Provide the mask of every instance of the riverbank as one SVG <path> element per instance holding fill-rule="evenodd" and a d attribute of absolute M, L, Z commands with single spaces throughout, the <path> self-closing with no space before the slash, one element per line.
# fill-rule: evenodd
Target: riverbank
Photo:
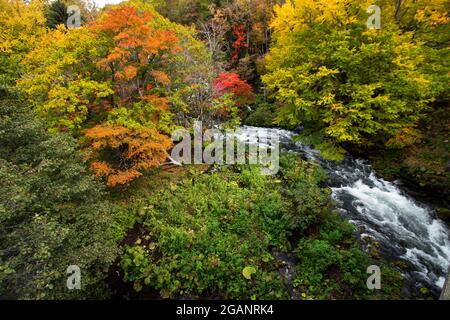
<path fill-rule="evenodd" d="M 124 206 L 131 200 L 142 205 L 135 212 L 135 222 L 122 243 L 124 252 L 111 270 L 108 282 L 115 293 L 114 298 L 147 299 L 169 298 L 184 299 L 239 298 L 276 299 L 405 299 L 401 276 L 394 267 L 361 251 L 355 233 L 355 228 L 341 217 L 333 208 L 330 189 L 324 185 L 326 176 L 317 164 L 303 160 L 296 154 L 282 154 L 280 161 L 280 172 L 275 176 L 262 176 L 258 166 L 245 165 L 225 167 L 204 168 L 200 166 L 184 166 L 171 172 L 154 172 L 150 178 L 143 177 L 127 194 L 123 194 Z M 368 265 L 379 265 L 382 269 L 385 284 L 381 290 L 370 291 L 366 285 Z"/>
<path fill-rule="evenodd" d="M 264 137 L 276 133 L 282 137 L 282 145 L 292 152 L 281 157 L 279 174 L 273 177 L 260 177 L 258 168 L 255 172 L 251 166 L 214 167 L 182 166 L 162 175 L 154 172 L 151 177 L 143 178 L 121 195 L 125 206 L 130 200 L 141 205 L 136 210 L 134 226 L 122 244 L 125 253 L 115 265 L 112 273 L 116 279 L 110 284 L 119 289 L 115 296 L 137 299 L 173 297 L 178 298 L 188 297 L 192 299 L 255 296 L 260 299 L 268 294 L 276 294 L 278 298 L 305 299 L 384 299 L 438 298 L 439 292 L 433 284 L 437 279 L 420 277 L 420 268 L 436 268 L 432 261 L 414 261 L 406 252 L 426 252 L 426 248 L 418 246 L 413 238 L 403 244 L 397 228 L 383 229 L 372 220 L 378 214 L 385 215 L 386 222 L 390 221 L 390 211 L 397 210 L 401 221 L 413 221 L 423 216 L 417 223 L 426 226 L 434 221 L 426 210 L 417 206 L 392 185 L 377 178 L 367 163 L 349 159 L 339 164 L 322 160 L 317 151 L 291 140 L 292 132 L 275 129 L 244 127 L 243 138 L 247 132 L 252 142 L 261 130 Z M 367 275 L 366 270 L 369 265 L 382 266 L 383 292 L 368 292 L 366 285 Z M 235 257 L 241 257 L 244 264 L 235 264 L 221 247 L 233 247 L 227 242 L 230 237 L 240 244 L 235 250 Z M 185 277 L 188 273 L 166 269 L 176 262 L 177 270 L 191 269 L 193 260 L 198 261 L 197 278 L 190 280 Z M 232 284 L 237 280 L 239 292 L 224 292 L 218 283 Z M 436 244 L 423 233 L 418 240 L 433 248 Z M 383 201 L 371 205 L 369 200 L 378 198 L 374 191 L 385 197 Z M 164 274 L 174 275 L 169 282 L 156 280 Z M 184 243 L 189 246 L 193 256 L 183 251 Z M 184 221 L 195 213 L 195 224 Z M 405 224 L 397 227 L 408 229 L 419 227 Z M 217 223 L 221 226 L 213 232 L 209 229 Z M 219 267 L 228 269 L 224 273 L 214 270 Z M 247 200 L 245 205 L 239 200 L 244 194 Z M 333 213 L 335 205 L 342 215 Z M 271 293 L 262 288 L 277 288 Z M 241 253 L 242 245 L 250 251 Z M 219 217 L 214 213 L 220 209 Z M 124 278 L 129 284 L 120 282 Z M 358 187 L 360 179 L 364 184 Z M 253 235 L 258 242 L 252 242 Z"/>
<path fill-rule="evenodd" d="M 421 141 L 413 146 L 398 150 L 384 150 L 381 152 L 371 152 L 367 155 L 372 162 L 375 169 L 381 176 L 390 181 L 400 180 L 405 190 L 415 198 L 432 206 L 438 216 L 450 226 L 450 139 L 448 138 L 449 124 L 447 120 L 447 116 L 450 112 L 449 106 L 443 106 L 434 110 L 427 118 L 422 121 L 421 126 L 423 134 Z"/>

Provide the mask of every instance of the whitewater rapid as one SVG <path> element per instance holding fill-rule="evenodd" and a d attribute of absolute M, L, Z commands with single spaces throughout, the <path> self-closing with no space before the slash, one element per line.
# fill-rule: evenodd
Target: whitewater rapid
<path fill-rule="evenodd" d="M 355 225 L 362 243 L 367 251 L 370 241 L 366 241 L 369 236 L 378 243 L 380 255 L 390 260 L 402 260 L 407 262 L 409 267 L 403 271 L 403 276 L 418 289 L 425 286 L 437 292 L 443 287 L 446 274 L 450 264 L 450 239 L 448 227 L 436 217 L 432 210 L 424 204 L 417 201 L 402 191 L 401 186 L 378 177 L 368 161 L 353 158 L 349 156 L 343 161 L 338 163 L 324 160 L 318 151 L 299 142 L 293 142 L 294 133 L 286 130 L 243 126 L 236 135 L 237 139 L 250 143 L 258 143 L 258 136 L 263 144 L 267 137 L 277 135 L 282 145 L 290 152 L 295 152 L 309 160 L 316 161 L 327 171 L 329 178 L 328 184 L 332 191 L 332 196 L 341 215 Z"/>

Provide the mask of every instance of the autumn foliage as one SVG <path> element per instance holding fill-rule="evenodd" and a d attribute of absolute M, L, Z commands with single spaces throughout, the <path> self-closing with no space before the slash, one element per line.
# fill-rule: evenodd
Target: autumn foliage
<path fill-rule="evenodd" d="M 172 146 L 172 141 L 166 136 L 159 133 L 153 129 L 146 128 L 138 130 L 132 130 L 122 127 L 113 127 L 97 126 L 86 131 L 85 134 L 91 142 L 91 146 L 94 153 L 92 158 L 97 159 L 90 165 L 98 176 L 106 177 L 108 186 L 125 185 L 141 175 L 143 170 L 147 170 L 152 167 L 159 166 L 164 162 L 168 155 L 166 150 Z"/>
<path fill-rule="evenodd" d="M 232 44 L 233 51 L 232 52 L 232 61 L 235 62 L 239 59 L 239 54 L 242 49 L 247 47 L 247 42 L 245 30 L 245 26 L 241 24 L 234 27 L 233 28 L 233 34 L 235 38 L 234 42 Z"/>
<path fill-rule="evenodd" d="M 214 93 L 216 97 L 231 93 L 237 98 L 237 102 L 239 106 L 240 105 L 252 101 L 254 97 L 251 86 L 245 81 L 241 79 L 239 75 L 235 73 L 230 73 L 222 72 L 213 82 L 213 87 Z"/>
<path fill-rule="evenodd" d="M 60 24 L 56 29 L 43 30 L 38 42 L 17 58 L 24 65 L 11 71 L 11 75 L 23 70 L 24 76 L 17 81 L 19 90 L 35 111 L 46 120 L 47 127 L 54 131 L 64 131 L 80 137 L 80 133 L 86 133 L 88 138 L 81 141 L 92 141 L 93 147 L 87 144 L 85 150 L 88 155 L 92 154 L 93 167 L 98 175 L 107 177 L 109 186 L 126 184 L 151 166 L 156 166 L 164 160 L 165 152 L 170 144 L 168 138 L 162 135 L 171 132 L 177 125 L 174 120 L 177 111 L 187 114 L 195 109 L 173 104 L 173 100 L 180 102 L 173 94 L 198 81 L 209 86 L 210 76 L 203 76 L 203 69 L 212 70 L 208 65 L 201 70 L 200 66 L 208 57 L 208 52 L 201 42 L 195 39 L 193 30 L 173 23 L 158 14 L 150 4 L 137 0 L 102 9 L 99 17 L 83 24 L 80 28 L 69 29 Z M 149 149 L 136 154 L 134 150 L 142 150 Z M 23 43 L 35 43 L 27 40 Z"/>
<path fill-rule="evenodd" d="M 157 84 L 164 87 L 170 84 L 170 78 L 165 72 L 159 69 L 162 64 L 164 54 L 174 54 L 180 50 L 179 40 L 173 31 L 154 29 L 150 24 L 153 18 L 149 12 L 139 11 L 134 6 L 121 5 L 106 12 L 99 21 L 92 24 L 91 28 L 97 35 L 99 39 L 104 41 L 108 54 L 96 64 L 99 68 L 110 73 L 110 79 L 114 83 L 116 91 L 119 95 L 122 103 L 128 103 L 131 98 L 144 98 Z"/>
<path fill-rule="evenodd" d="M 157 130 L 161 113 L 168 112 L 168 100 L 163 94 L 164 90 L 170 83 L 170 78 L 161 68 L 166 54 L 174 54 L 180 50 L 177 37 L 172 31 L 153 28 L 150 23 L 153 18 L 149 12 L 139 11 L 133 6 L 121 5 L 106 12 L 97 22 L 93 23 L 90 27 L 107 50 L 106 56 L 97 62 L 97 67 L 111 76 L 107 79 L 113 82 L 115 97 L 114 103 L 123 109 L 128 109 L 126 116 L 114 121 L 108 125 L 99 125 L 86 131 L 86 135 L 91 142 L 94 153 L 92 167 L 98 176 L 106 176 L 108 186 L 125 185 L 141 175 L 143 170 L 160 165 L 167 157 L 167 149 L 171 147 L 171 140 Z M 136 102 L 140 103 L 145 114 L 136 110 Z"/>

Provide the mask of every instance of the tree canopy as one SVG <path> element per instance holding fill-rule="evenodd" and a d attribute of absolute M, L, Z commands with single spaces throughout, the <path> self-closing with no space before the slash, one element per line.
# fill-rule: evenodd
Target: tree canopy
<path fill-rule="evenodd" d="M 278 151 L 279 144 L 259 138 L 259 165 L 242 164 L 240 160 L 253 162 L 253 148 L 218 148 L 219 136 L 231 142 L 228 130 L 241 124 L 294 130 L 303 143 L 316 148 L 326 160 L 343 160 L 346 152 L 371 159 L 378 174 L 389 180 L 399 179 L 428 194 L 440 207 L 436 214 L 448 216 L 449 162 L 448 134 L 450 57 L 449 0 L 131 0 L 98 8 L 92 0 L 0 0 L 0 298 L 5 299 L 95 299 L 107 297 L 144 298 L 329 299 L 431 298 L 435 293 L 434 278 L 445 261 L 433 268 L 432 282 L 403 286 L 402 281 L 412 282 L 414 277 L 401 277 L 414 261 L 383 259 L 378 244 L 357 221 L 356 229 L 335 210 L 351 204 L 355 213 L 365 209 L 348 189 L 349 201 L 333 201 L 335 176 L 341 173 L 340 164 L 303 159 L 297 148 L 283 143 L 291 152 Z M 218 162 L 190 165 L 170 158 L 177 129 L 183 129 L 183 159 L 203 150 Z M 379 265 L 383 272 L 383 287 L 377 292 L 367 289 L 367 265 Z M 81 269 L 81 291 L 67 288 L 68 269 L 75 266 Z M 271 160 L 280 161 L 273 176 L 261 175 L 261 165 L 267 166 L 265 147 L 271 148 Z M 204 133 L 192 127 L 200 121 L 206 134 L 201 144 L 186 138 Z M 81 25 L 69 23 L 69 7 L 81 15 Z M 372 182 L 375 173 L 359 165 Z M 412 217 L 398 214 L 398 221 Z M 347 157 L 344 167 L 354 165 Z M 234 158 L 233 151 L 239 152 L 237 164 Z M 229 164 L 223 166 L 224 154 Z"/>
<path fill-rule="evenodd" d="M 389 2 L 382 3 L 382 29 L 370 29 L 365 26 L 370 14 L 365 11 L 369 6 L 367 1 L 337 1 L 293 1 L 275 7 L 276 18 L 271 22 L 274 30 L 272 47 L 266 59 L 267 74 L 262 77 L 265 84 L 273 93 L 280 105 L 277 121 L 292 126 L 304 124 L 323 137 L 322 147 L 335 147 L 339 152 L 339 143 L 347 143 L 362 146 L 377 144 L 393 147 L 404 147 L 420 140 L 420 133 L 417 129 L 419 120 L 424 116 L 431 103 L 448 91 L 441 81 L 448 81 L 448 73 L 442 69 L 432 72 L 430 63 L 433 58 L 427 45 L 421 38 L 421 31 L 411 32 L 403 27 L 412 23 L 423 24 L 427 29 L 439 26 L 449 21 L 447 15 L 442 9 L 440 0 L 423 9 L 418 9 L 415 15 L 409 15 L 411 21 L 399 20 L 400 15 Z M 443 56 L 441 62 L 445 66 L 444 57 L 448 57 L 448 49 L 441 49 L 439 54 Z M 422 10 L 432 10 L 433 14 L 424 16 Z"/>
<path fill-rule="evenodd" d="M 32 111 L 15 100 L 1 99 L 0 104 L 0 217 L 0 292 L 2 297 L 12 299 L 67 299 L 99 297 L 108 293 L 103 283 L 104 273 L 114 260 L 117 253 L 116 240 L 113 227 L 115 207 L 104 199 L 104 189 L 102 185 L 88 169 L 82 155 L 77 149 L 76 141 L 66 134 L 52 134 L 47 132 L 42 122 L 35 119 Z M 82 290 L 68 291 L 66 285 L 66 271 L 69 265 L 78 265 L 82 270 Z"/>

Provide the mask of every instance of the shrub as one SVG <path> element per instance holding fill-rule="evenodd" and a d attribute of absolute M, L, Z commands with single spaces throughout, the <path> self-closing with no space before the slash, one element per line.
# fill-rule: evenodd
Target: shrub
<path fill-rule="evenodd" d="M 278 191 L 271 187 L 272 181 L 258 174 L 259 168 L 244 168 L 240 174 L 225 170 L 209 175 L 203 175 L 187 178 L 167 190 L 163 190 L 150 200 L 142 222 L 149 234 L 141 237 L 134 246 L 127 248 L 121 263 L 125 274 L 125 280 L 134 282 L 135 288 L 139 290 L 144 284 L 159 290 L 163 297 L 174 297 L 184 295 L 204 295 L 231 298 L 249 298 L 253 296 L 260 298 L 279 298 L 286 297 L 284 286 L 269 250 L 270 246 L 286 246 L 286 230 L 281 212 L 282 200 Z M 257 271 L 247 280 L 242 273 L 245 267 L 253 267 Z"/>
<path fill-rule="evenodd" d="M 274 126 L 275 114 L 274 107 L 269 104 L 265 103 L 261 103 L 256 106 L 254 111 L 250 113 L 250 115 L 246 118 L 245 122 L 247 125 L 265 127 L 272 127 Z"/>
<path fill-rule="evenodd" d="M 48 134 L 41 122 L 35 120 L 32 112 L 14 101 L 0 101 L 0 187 L 0 296 L 7 298 L 38 299 L 95 298 L 102 297 L 107 291 L 101 280 L 117 253 L 116 239 L 110 227 L 114 222 L 114 207 L 104 199 L 105 193 L 102 186 L 88 170 L 80 152 L 76 150 L 76 142 L 66 134 Z M 79 265 L 82 277 L 81 290 L 68 290 L 66 286 L 66 270 L 69 265 Z"/>

